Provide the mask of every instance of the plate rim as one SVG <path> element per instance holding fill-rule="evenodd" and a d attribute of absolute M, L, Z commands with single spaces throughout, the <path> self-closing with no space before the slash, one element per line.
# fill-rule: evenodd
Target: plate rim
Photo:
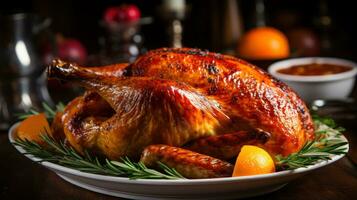
<path fill-rule="evenodd" d="M 330 160 L 321 161 L 313 165 L 292 170 L 287 170 L 266 174 L 248 176 L 232 177 L 215 178 L 195 179 L 175 179 L 171 180 L 163 179 L 132 179 L 125 177 L 103 175 L 84 172 L 57 164 L 46 161 L 38 163 L 48 168 L 52 171 L 56 170 L 56 173 L 59 172 L 90 179 L 94 179 L 100 181 L 114 182 L 130 184 L 153 185 L 191 185 L 212 184 L 222 183 L 237 182 L 248 182 L 258 180 L 264 180 L 273 178 L 277 178 L 288 175 L 293 174 L 298 174 L 308 172 L 326 166 L 335 162 L 341 159 L 348 153 L 349 149 L 349 144 L 347 139 L 342 133 L 342 138 L 347 142 L 346 146 L 347 150 L 346 154 L 337 155 L 333 155 Z M 37 162 L 41 160 L 41 159 L 29 154 L 25 154 L 26 151 L 21 147 L 14 144 L 15 133 L 20 121 L 11 126 L 8 132 L 8 138 L 10 142 L 18 152 L 25 156 L 31 160 Z"/>

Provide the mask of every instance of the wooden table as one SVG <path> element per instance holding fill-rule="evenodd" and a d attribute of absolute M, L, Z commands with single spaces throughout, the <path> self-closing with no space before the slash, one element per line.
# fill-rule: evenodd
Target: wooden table
<path fill-rule="evenodd" d="M 54 173 L 50 171 L 38 164 L 31 161 L 16 151 L 14 147 L 8 142 L 7 133 L 3 131 L 0 134 L 0 200 L 17 199 L 41 199 L 46 200 L 51 199 L 75 199 L 79 200 L 83 199 L 87 200 L 94 199 L 98 200 L 103 199 L 116 199 L 112 197 L 88 191 L 73 185 L 63 180 Z M 252 199 L 299 199 L 303 200 L 316 199 L 325 199 L 323 200 L 333 199 L 346 200 L 357 199 L 357 121 L 343 124 L 349 131 L 345 134 L 349 140 L 351 149 L 348 156 L 333 164 L 313 172 L 290 183 L 280 190 L 270 194 L 254 198 Z"/>

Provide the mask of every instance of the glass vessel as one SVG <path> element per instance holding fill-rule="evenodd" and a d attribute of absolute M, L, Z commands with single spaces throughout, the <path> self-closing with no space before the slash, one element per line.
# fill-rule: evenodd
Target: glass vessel
<path fill-rule="evenodd" d="M 140 20 L 135 22 L 119 23 L 107 23 L 103 22 L 102 25 L 105 29 L 106 32 L 104 37 L 101 37 L 99 41 L 101 48 L 99 55 L 99 63 L 97 64 L 106 65 L 115 63 L 126 62 L 132 62 L 139 56 L 142 51 L 142 36 L 140 33 Z"/>

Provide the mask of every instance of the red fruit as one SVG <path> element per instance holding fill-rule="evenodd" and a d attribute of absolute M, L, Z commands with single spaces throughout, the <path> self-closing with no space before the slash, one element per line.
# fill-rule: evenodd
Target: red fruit
<path fill-rule="evenodd" d="M 121 8 L 117 7 L 110 7 L 106 9 L 104 16 L 104 20 L 108 23 L 114 22 L 118 20 L 117 17 L 118 19 L 118 10 Z"/>
<path fill-rule="evenodd" d="M 137 6 L 133 5 L 129 5 L 123 8 L 126 13 L 127 17 L 127 21 L 135 21 L 139 19 L 141 15 L 140 11 Z"/>
<path fill-rule="evenodd" d="M 81 64 L 85 63 L 87 56 L 87 52 L 85 48 L 78 40 L 74 39 L 64 39 L 58 43 L 58 57 L 65 60 L 75 62 Z"/>
<path fill-rule="evenodd" d="M 137 6 L 133 5 L 121 5 L 123 6 L 115 7 L 111 7 L 107 8 L 104 14 L 104 18 L 105 22 L 109 23 L 118 22 L 131 22 L 139 20 L 141 15 L 140 11 Z"/>
<path fill-rule="evenodd" d="M 318 37 L 312 30 L 305 28 L 297 28 L 289 31 L 287 35 L 289 40 L 290 46 L 295 53 L 299 56 L 316 56 L 320 54 L 320 41 Z"/>

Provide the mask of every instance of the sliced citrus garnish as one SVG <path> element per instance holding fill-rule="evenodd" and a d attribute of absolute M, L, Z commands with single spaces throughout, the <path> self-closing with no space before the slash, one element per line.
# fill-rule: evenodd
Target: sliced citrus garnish
<path fill-rule="evenodd" d="M 41 135 L 46 133 L 51 135 L 51 131 L 49 125 L 49 124 L 44 113 L 40 113 L 40 114 L 30 116 L 21 122 L 17 130 L 17 135 L 20 139 L 27 140 L 39 143 L 39 144 L 43 143 L 43 142 L 40 136 Z"/>
<path fill-rule="evenodd" d="M 241 151 L 238 156 L 236 162 L 232 176 L 242 176 L 253 175 L 270 173 L 275 172 L 275 165 L 273 160 L 269 153 L 263 149 L 259 147 L 250 145 L 244 145 L 241 150 Z"/>

